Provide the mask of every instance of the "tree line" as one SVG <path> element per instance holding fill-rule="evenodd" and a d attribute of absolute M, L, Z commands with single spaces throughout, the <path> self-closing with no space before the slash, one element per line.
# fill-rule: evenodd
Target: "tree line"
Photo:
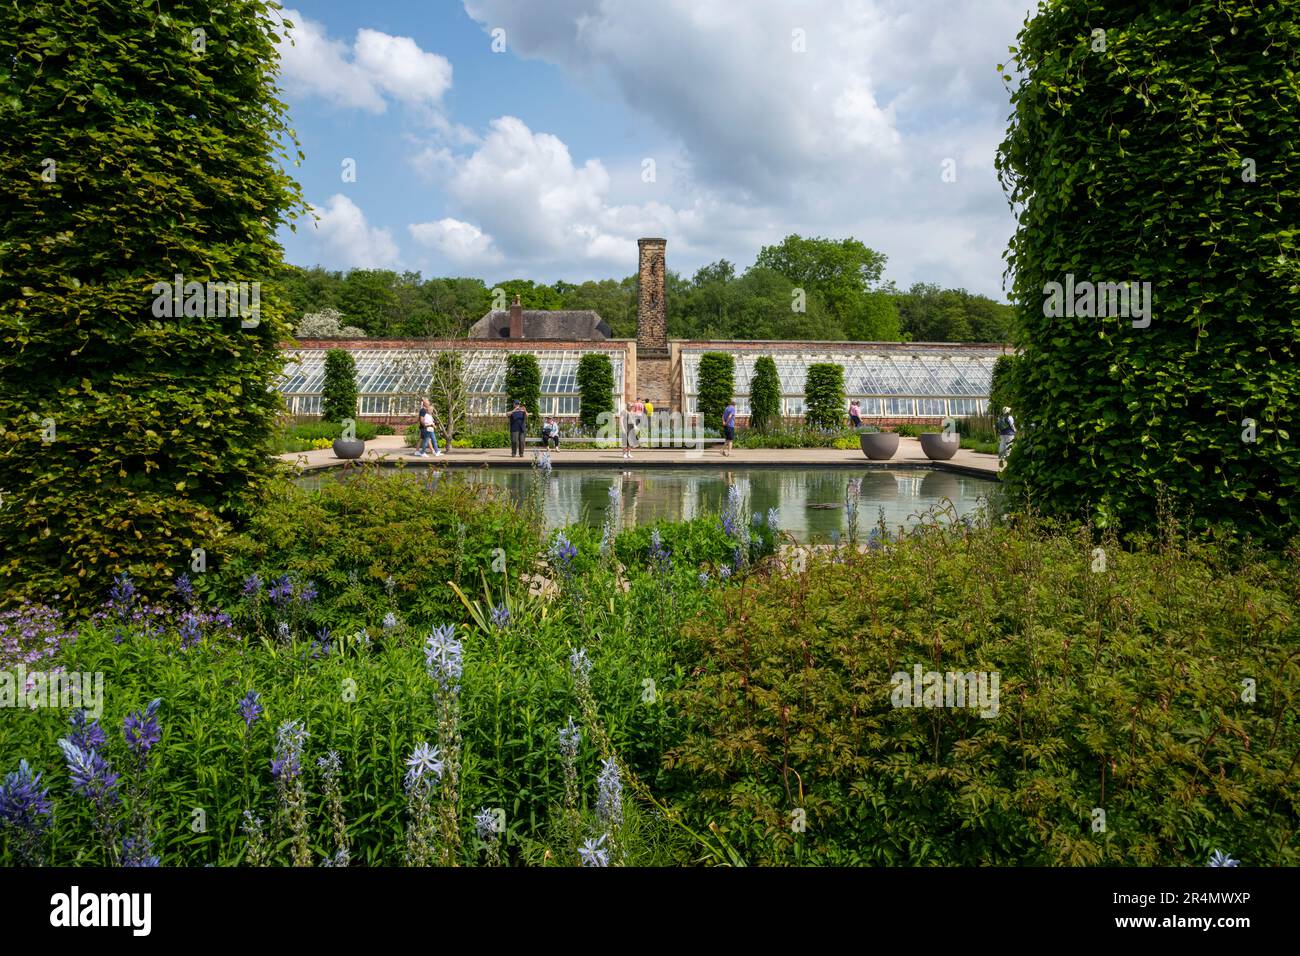
<path fill-rule="evenodd" d="M 851 341 L 1008 342 L 1012 307 L 981 295 L 920 282 L 903 291 L 881 277 L 887 257 L 852 238 L 838 240 L 790 235 L 776 245 L 763 247 L 750 267 L 741 272 L 726 258 L 702 267 L 689 278 L 669 269 L 664 277 L 669 336 L 694 340 L 773 339 Z M 275 284 L 297 318 L 330 309 L 340 312 L 343 325 L 359 328 L 369 337 L 461 336 L 497 302 L 509 302 L 517 294 L 526 309 L 597 311 L 618 339 L 636 336 L 637 276 L 545 285 L 528 279 L 422 278 L 419 272 L 365 269 L 342 272 L 285 265 Z"/>

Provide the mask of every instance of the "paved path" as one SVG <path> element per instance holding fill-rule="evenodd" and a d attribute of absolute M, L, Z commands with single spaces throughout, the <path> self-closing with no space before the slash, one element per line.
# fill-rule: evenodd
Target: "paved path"
<path fill-rule="evenodd" d="M 890 461 L 872 462 L 859 450 L 821 449 L 735 449 L 730 456 L 724 458 L 719 446 L 707 446 L 703 452 L 692 449 L 646 449 L 635 451 L 631 462 L 624 460 L 619 450 L 581 449 L 551 451 L 551 460 L 555 467 L 573 466 L 618 469 L 654 467 L 694 467 L 717 468 L 725 464 L 784 467 L 824 467 L 935 468 L 990 478 L 997 477 L 997 457 L 959 448 L 953 458 L 945 462 L 933 462 L 926 458 L 917 439 L 901 437 L 897 453 Z M 526 458 L 512 458 L 509 449 L 454 449 L 440 457 L 416 458 L 414 448 L 406 445 L 402 436 L 380 436 L 366 443 L 365 460 L 380 460 L 387 464 L 430 465 L 441 467 L 530 467 L 537 445 L 532 445 Z M 343 465 L 330 448 L 279 456 L 291 464 L 300 461 L 305 472 Z"/>

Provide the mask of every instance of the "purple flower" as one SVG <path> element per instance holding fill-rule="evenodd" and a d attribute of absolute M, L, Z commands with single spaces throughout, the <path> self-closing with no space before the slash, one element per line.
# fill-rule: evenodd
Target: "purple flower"
<path fill-rule="evenodd" d="M 431 746 L 426 742 L 421 742 L 416 745 L 406 763 L 408 770 L 404 781 L 408 791 L 418 788 L 431 789 L 441 778 L 445 769 L 438 746 Z"/>
<path fill-rule="evenodd" d="M 314 585 L 314 582 L 309 581 L 301 587 L 298 593 L 298 599 L 302 604 L 307 605 L 311 604 L 318 596 L 318 592 Z"/>
<path fill-rule="evenodd" d="M 566 758 L 572 759 L 576 757 L 581 742 L 581 728 L 574 723 L 573 718 L 569 716 L 567 725 L 559 729 L 559 740 L 561 752 Z"/>
<path fill-rule="evenodd" d="M 187 605 L 192 604 L 194 595 L 193 586 L 189 576 L 183 573 L 178 576 L 174 579 L 173 587 L 178 597 Z"/>
<path fill-rule="evenodd" d="M 578 850 L 582 866 L 587 867 L 608 867 L 608 851 L 603 847 L 607 835 L 603 834 L 598 838 L 586 840 Z"/>
<path fill-rule="evenodd" d="M 299 775 L 301 768 L 301 760 L 303 748 L 310 735 L 300 721 L 285 721 L 278 730 L 274 754 L 271 767 L 272 775 L 275 779 L 291 781 Z"/>
<path fill-rule="evenodd" d="M 575 677 L 584 680 L 588 678 L 590 674 L 592 665 L 584 649 L 578 648 L 571 652 L 569 663 Z"/>
<path fill-rule="evenodd" d="M 241 701 L 239 707 L 239 713 L 245 722 L 246 728 L 250 729 L 263 713 L 263 709 L 260 703 L 260 693 L 250 690 Z"/>
<path fill-rule="evenodd" d="M 291 599 L 293 592 L 293 588 L 289 575 L 283 575 L 275 581 L 269 589 L 268 594 L 272 604 L 277 607 L 281 607 Z"/>
<path fill-rule="evenodd" d="M 559 563 L 565 572 L 569 571 L 572 560 L 578 553 L 577 549 L 562 532 L 558 533 L 549 553 L 551 558 Z"/>
<path fill-rule="evenodd" d="M 181 641 L 181 647 L 187 649 L 195 646 L 202 640 L 202 633 L 199 616 L 190 611 L 186 611 L 181 620 L 178 630 Z"/>
<path fill-rule="evenodd" d="M 118 795 L 116 791 L 119 775 L 113 772 L 105 759 L 95 750 L 85 750 L 78 747 L 65 737 L 59 740 L 71 778 L 74 791 L 88 798 L 101 807 L 115 802 Z"/>
<path fill-rule="evenodd" d="M 161 703 L 161 699 L 154 699 L 143 712 L 135 711 L 128 715 L 124 723 L 124 736 L 129 747 L 137 756 L 143 766 L 151 749 L 162 738 L 157 719 L 157 713 Z"/>
<path fill-rule="evenodd" d="M 244 581 L 242 587 L 242 594 L 245 599 L 254 599 L 261 594 L 262 586 L 262 582 L 258 574 L 255 573 L 248 576 Z"/>
<path fill-rule="evenodd" d="M 719 576 L 722 580 L 726 580 L 730 578 L 732 573 L 731 567 L 723 565 L 719 570 Z"/>
<path fill-rule="evenodd" d="M 106 742 L 106 736 L 97 721 L 92 720 L 88 722 L 88 715 L 84 709 L 80 709 L 73 712 L 70 721 L 73 727 L 73 731 L 69 736 L 69 740 L 78 750 L 89 751 L 102 749 Z"/>
<path fill-rule="evenodd" d="M 455 625 L 447 624 L 433 629 L 425 644 L 426 670 L 430 677 L 437 682 L 443 692 L 451 690 L 454 694 L 463 673 L 463 643 L 455 638 Z"/>
<path fill-rule="evenodd" d="M 126 836 L 123 841 L 121 857 L 121 866 L 126 867 L 144 867 L 151 868 L 160 866 L 160 858 L 152 853 L 152 847 L 147 838 L 138 838 L 131 836 Z"/>
<path fill-rule="evenodd" d="M 774 532 L 779 528 L 779 514 L 777 508 L 770 508 L 767 513 L 767 523 L 770 529 Z"/>
<path fill-rule="evenodd" d="M 606 825 L 618 825 L 622 820 L 622 787 L 620 770 L 614 758 L 610 757 L 603 762 L 601 771 L 598 775 L 597 814 L 602 823 Z"/>
<path fill-rule="evenodd" d="M 110 600 L 119 612 L 128 609 L 133 602 L 136 593 L 136 589 L 130 576 L 125 573 L 121 573 L 115 577 L 114 582 L 109 591 Z"/>
<path fill-rule="evenodd" d="M 504 630 L 510 624 L 511 616 L 509 609 L 505 606 L 498 606 L 494 605 L 491 609 L 491 623 L 495 628 Z"/>
<path fill-rule="evenodd" d="M 6 774 L 0 785 L 0 820 L 9 825 L 31 832 L 39 832 L 49 825 L 51 814 L 48 789 L 40 789 L 41 775 L 37 773 L 33 774 L 26 760 L 21 759 L 18 770 Z"/>
<path fill-rule="evenodd" d="M 1239 861 L 1233 859 L 1222 851 L 1216 850 L 1213 853 L 1208 865 L 1212 867 L 1235 867 L 1239 866 Z"/>

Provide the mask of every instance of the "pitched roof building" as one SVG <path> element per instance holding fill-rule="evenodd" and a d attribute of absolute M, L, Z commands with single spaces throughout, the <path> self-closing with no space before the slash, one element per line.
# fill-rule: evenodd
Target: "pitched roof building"
<path fill-rule="evenodd" d="M 526 310 L 521 307 L 520 298 L 516 296 L 509 310 L 494 310 L 487 313 L 470 328 L 469 335 L 471 339 L 556 340 L 571 341 L 603 341 L 611 338 L 611 329 L 595 310 Z"/>

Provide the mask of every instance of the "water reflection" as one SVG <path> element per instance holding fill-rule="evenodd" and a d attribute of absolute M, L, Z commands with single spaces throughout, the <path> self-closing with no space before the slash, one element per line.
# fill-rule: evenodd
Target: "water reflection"
<path fill-rule="evenodd" d="M 621 526 L 688 519 L 707 513 L 719 514 L 726 502 L 728 485 L 736 485 L 746 499 L 748 512 L 766 515 L 770 508 L 778 511 L 781 527 L 801 541 L 827 540 L 846 533 L 846 492 L 851 481 L 860 482 L 859 531 L 864 534 L 876 522 L 881 508 L 890 527 L 914 525 L 917 515 L 948 498 L 961 516 L 974 510 L 997 482 L 947 472 L 918 470 L 734 468 L 717 469 L 651 469 L 616 472 L 588 468 L 554 469 L 545 489 L 544 513 L 550 528 L 582 522 L 598 527 L 603 522 L 611 485 L 617 481 L 621 492 Z M 517 501 L 528 492 L 532 478 L 530 469 L 469 469 L 458 472 L 470 481 L 485 482 L 508 491 Z M 420 469 L 417 473 L 436 484 L 448 472 Z M 306 483 L 317 484 L 329 476 L 312 476 Z"/>

